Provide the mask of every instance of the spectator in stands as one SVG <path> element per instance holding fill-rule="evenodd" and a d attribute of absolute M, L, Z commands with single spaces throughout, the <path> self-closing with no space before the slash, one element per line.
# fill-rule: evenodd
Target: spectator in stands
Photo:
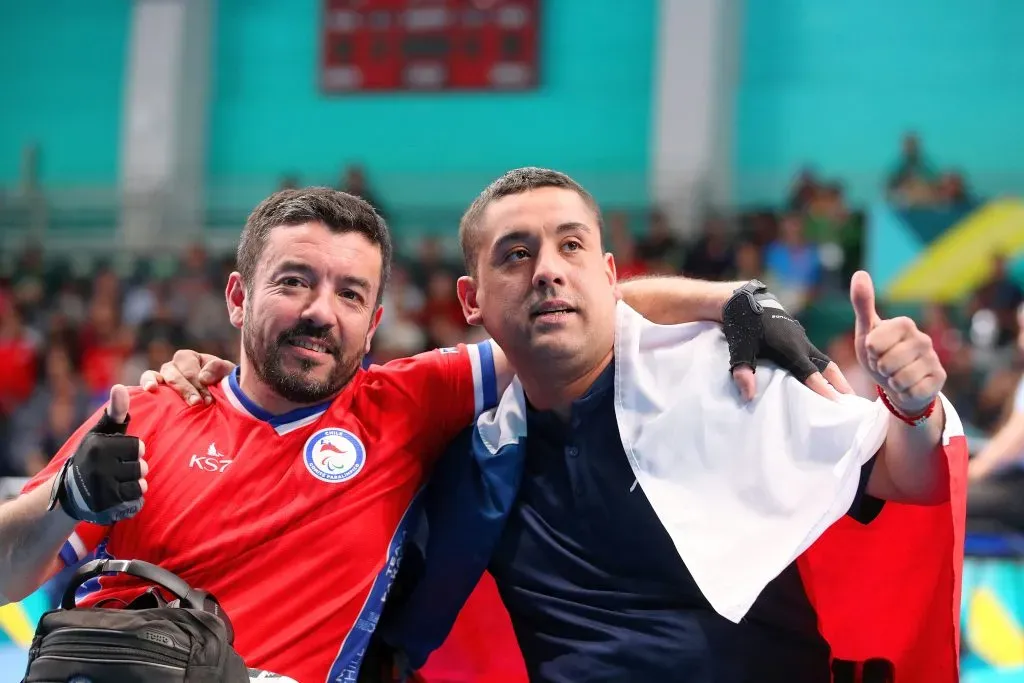
<path fill-rule="evenodd" d="M 371 204 L 382 217 L 387 218 L 379 196 L 370 188 L 367 182 L 364 170 L 360 165 L 350 165 L 344 170 L 339 189 L 359 197 Z"/>
<path fill-rule="evenodd" d="M 425 301 L 424 293 L 413 284 L 407 269 L 395 264 L 381 302 L 387 314 L 383 316 L 373 340 L 373 347 L 370 355 L 374 363 L 382 364 L 395 359 L 412 356 L 429 348 L 426 334 L 420 322 Z"/>
<path fill-rule="evenodd" d="M 1024 377 L 1020 377 L 1012 399 L 1009 415 L 1002 426 L 969 465 L 968 527 L 975 530 L 1002 531 L 1009 529 L 1024 533 L 1024 450 Z M 1020 333 L 1017 342 L 1020 358 L 1024 361 L 1024 305 L 1018 311 Z"/>
<path fill-rule="evenodd" d="M 17 409 L 12 418 L 12 461 L 18 471 L 18 476 L 31 476 L 42 469 L 90 413 L 90 398 L 78 375 L 69 350 L 62 346 L 51 346 L 47 351 L 43 360 L 44 370 L 42 377 L 29 400 Z M 137 381 L 138 373 L 132 381 Z"/>
<path fill-rule="evenodd" d="M 735 266 L 735 252 L 726 228 L 726 221 L 722 217 L 712 216 L 706 221 L 703 235 L 690 247 L 683 263 L 683 273 L 687 276 L 700 279 L 721 281 L 729 277 Z"/>
<path fill-rule="evenodd" d="M 842 185 L 836 181 L 821 186 L 813 199 L 806 208 L 806 235 L 808 240 L 817 244 L 832 243 L 839 245 L 844 249 L 844 253 L 859 241 L 860 226 L 853 213 L 847 205 Z"/>
<path fill-rule="evenodd" d="M 21 312 L 10 294 L 0 289 L 0 385 L 0 476 L 19 474 L 17 466 L 12 461 L 13 455 L 10 448 L 12 415 L 23 402 L 27 400 L 35 389 L 39 340 L 36 334 L 24 324 Z"/>
<path fill-rule="evenodd" d="M 408 266 L 408 270 L 412 283 L 422 291 L 426 290 L 432 274 L 439 269 L 454 274 L 461 274 L 461 267 L 445 254 L 443 243 L 435 236 L 429 235 L 422 238 L 419 242 L 416 257 Z"/>
<path fill-rule="evenodd" d="M 819 183 L 813 171 L 809 168 L 803 168 L 794 181 L 787 204 L 790 211 L 803 211 L 807 209 L 818 193 Z"/>
<path fill-rule="evenodd" d="M 454 346 L 465 338 L 468 327 L 460 304 L 454 294 L 456 290 L 456 278 L 447 270 L 436 270 L 432 274 L 428 283 L 425 300 L 420 313 L 420 323 L 426 331 L 428 339 L 428 348 L 434 347 L 443 348 Z"/>
<path fill-rule="evenodd" d="M 933 183 L 935 174 L 931 166 L 924 157 L 919 139 L 915 133 L 908 133 L 903 137 L 901 158 L 887 180 L 890 199 L 901 204 L 913 205 L 928 204 L 934 200 Z"/>
<path fill-rule="evenodd" d="M 969 307 L 971 316 L 983 310 L 991 311 L 995 316 L 998 326 L 995 345 L 1000 346 L 1011 343 L 1017 332 L 1016 311 L 1024 300 L 1024 291 L 1009 275 L 1007 256 L 998 253 L 993 255 L 991 266 L 991 276 L 975 293 Z"/>
<path fill-rule="evenodd" d="M 764 272 L 762 253 L 756 244 L 750 241 L 742 241 L 736 249 L 734 280 L 750 280 L 755 279 L 765 282 L 774 292 L 774 286 L 768 274 Z"/>
<path fill-rule="evenodd" d="M 807 242 L 804 231 L 804 220 L 801 214 L 789 213 L 781 220 L 779 238 L 768 246 L 765 253 L 765 267 L 774 279 L 780 299 L 786 309 L 796 316 L 815 296 L 822 277 L 822 267 L 817 245 Z"/>
<path fill-rule="evenodd" d="M 136 384 L 141 374 L 151 367 L 157 367 L 153 363 L 162 364 L 170 360 L 178 346 L 177 342 L 184 338 L 159 334 L 138 335 L 135 351 L 122 365 L 120 382 L 130 386 Z M 219 348 L 208 343 L 203 345 L 203 348 Z"/>
<path fill-rule="evenodd" d="M 951 307 L 937 303 L 931 303 L 924 307 L 922 330 L 931 337 L 935 349 L 948 376 L 945 391 L 946 396 L 957 405 L 968 404 L 964 407 L 969 409 L 974 401 L 976 379 L 971 365 L 972 361 L 971 348 L 966 342 L 963 334 L 952 321 Z M 964 414 L 974 417 L 974 410 L 965 409 Z"/>
<path fill-rule="evenodd" d="M 607 223 L 608 242 L 616 261 L 616 271 L 620 280 L 625 280 L 635 277 L 646 275 L 650 272 L 647 264 L 642 260 L 639 254 L 636 241 L 629 224 L 629 216 L 625 213 L 620 211 L 608 214 Z"/>
<path fill-rule="evenodd" d="M 638 242 L 636 248 L 637 256 L 648 265 L 651 270 L 664 274 L 675 274 L 681 262 L 681 245 L 679 240 L 670 228 L 667 217 L 661 210 L 655 210 L 650 213 L 648 231 Z"/>
<path fill-rule="evenodd" d="M 131 351 L 134 342 L 128 329 L 121 327 L 117 307 L 101 298 L 94 301 L 91 306 L 89 318 L 81 333 L 81 368 L 86 388 L 92 398 L 94 406 L 100 405 L 105 399 L 110 386 L 117 383 L 122 374 L 122 365 Z"/>
<path fill-rule="evenodd" d="M 936 199 L 938 204 L 947 208 L 964 209 L 972 207 L 976 203 L 967 190 L 963 177 L 957 172 L 946 172 L 939 178 Z"/>
<path fill-rule="evenodd" d="M 21 312 L 23 322 L 27 325 L 33 325 L 44 313 L 43 301 L 47 289 L 46 276 L 47 276 L 42 247 L 36 243 L 27 245 L 18 259 L 12 283 L 12 295 Z"/>
<path fill-rule="evenodd" d="M 949 311 L 946 306 L 934 302 L 927 305 L 924 309 L 924 316 L 922 330 L 931 337 L 937 354 L 944 368 L 954 363 L 955 356 L 963 346 L 963 335 L 951 322 Z"/>
<path fill-rule="evenodd" d="M 40 341 L 37 334 L 23 323 L 22 313 L 11 296 L 0 291 L 0 370 L 0 414 L 9 414 L 19 404 L 27 399 L 33 391 L 36 383 L 37 355 Z"/>
<path fill-rule="evenodd" d="M 158 301 L 161 297 L 160 287 L 161 283 L 157 280 L 149 280 L 129 289 L 125 296 L 122 311 L 122 320 L 127 326 L 138 327 L 151 319 L 155 314 Z"/>

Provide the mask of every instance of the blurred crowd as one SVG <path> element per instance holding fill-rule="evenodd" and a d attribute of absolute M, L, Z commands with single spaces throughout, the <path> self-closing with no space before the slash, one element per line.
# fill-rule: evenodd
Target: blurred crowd
<path fill-rule="evenodd" d="M 86 278 L 36 246 L 21 253 L 12 275 L 0 284 L 0 476 L 29 476 L 44 466 L 80 423 L 105 401 L 112 383 L 136 384 L 144 369 L 160 367 L 179 348 L 195 348 L 238 362 L 238 333 L 226 321 L 223 287 L 234 266 L 233 255 L 211 254 L 199 243 L 185 249 L 172 272 L 163 272 L 145 259 L 138 259 L 128 273 L 100 261 Z M 848 205 L 842 184 L 804 170 L 780 205 L 729 215 L 709 215 L 695 238 L 684 241 L 662 213 L 654 209 L 637 221 L 637 215 L 606 206 L 606 244 L 615 255 L 620 277 L 682 273 L 695 278 L 718 280 L 762 279 L 777 293 L 791 312 L 803 317 L 828 301 L 844 301 L 850 275 L 863 264 L 864 215 Z M 995 254 L 990 279 L 960 307 L 928 305 L 913 314 L 933 339 L 950 374 L 948 392 L 963 416 L 982 433 L 995 429 L 1021 372 L 1021 359 L 1012 343 L 1017 333 L 1016 309 L 1024 299 L 1024 292 L 1007 276 L 1005 260 Z M 384 300 L 386 310 L 370 359 L 377 363 L 482 336 L 482 330 L 467 327 L 455 294 L 455 280 L 462 272 L 461 262 L 437 238 L 426 238 L 403 250 Z M 958 173 L 936 171 L 916 137 L 909 134 L 885 187 L 892 202 L 920 208 L 969 206 L 973 201 Z M 864 396 L 873 396 L 873 386 L 857 364 L 853 346 L 852 327 L 823 339 L 809 326 L 811 338 L 837 362 L 853 385 Z M 344 171 L 338 186 L 369 199 L 387 217 L 386 189 L 371 188 L 360 168 Z M 292 177 L 283 179 L 283 187 L 300 184 Z"/>

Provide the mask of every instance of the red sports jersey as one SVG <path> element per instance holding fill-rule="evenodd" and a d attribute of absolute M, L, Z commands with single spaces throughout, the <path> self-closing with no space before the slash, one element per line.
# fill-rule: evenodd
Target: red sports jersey
<path fill-rule="evenodd" d="M 66 564 L 76 562 L 95 549 L 97 555 L 153 562 L 219 598 L 236 631 L 235 645 L 250 667 L 272 671 L 306 683 L 355 680 L 363 655 L 399 561 L 402 542 L 414 515 L 413 504 L 432 463 L 451 439 L 497 399 L 491 342 L 436 351 L 359 371 L 338 397 L 327 403 L 272 417 L 242 394 L 234 372 L 213 390 L 213 405 L 189 407 L 169 388 L 153 393 L 132 390 L 129 432 L 145 441 L 149 489 L 138 515 L 107 528 L 81 523 L 60 553 Z M 84 585 L 79 594 L 80 605 L 111 598 L 128 602 L 143 585 L 130 577 L 112 575 Z M 27 491 L 52 478 L 95 420 L 90 420 L 68 441 L 48 467 L 25 486 Z"/>

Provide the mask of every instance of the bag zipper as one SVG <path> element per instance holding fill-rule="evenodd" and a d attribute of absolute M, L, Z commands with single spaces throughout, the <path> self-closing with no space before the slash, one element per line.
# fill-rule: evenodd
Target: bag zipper
<path fill-rule="evenodd" d="M 155 628 L 147 628 L 137 633 L 128 633 L 114 630 L 79 627 L 58 629 L 44 637 L 45 642 L 62 642 L 66 639 L 71 639 L 72 644 L 92 641 L 98 637 L 101 641 L 118 640 L 124 642 L 126 646 L 133 647 L 140 645 L 144 648 L 153 646 L 170 649 L 187 654 L 191 653 L 189 648 L 183 645 L 171 634 L 166 631 Z M 161 641 L 156 641 L 145 638 L 142 634 L 151 633 L 161 638 Z M 164 638 L 173 645 L 161 642 Z"/>
<path fill-rule="evenodd" d="M 67 661 L 79 664 L 85 662 L 104 664 L 129 664 L 169 669 L 182 672 L 186 671 L 186 666 L 134 659 L 124 659 L 120 658 L 112 659 L 104 659 L 95 657 L 81 656 L 73 656 L 50 654 L 41 654 L 35 661 L 45 660 Z"/>
<path fill-rule="evenodd" d="M 151 658 L 156 663 L 183 668 L 189 663 L 188 655 L 170 650 L 162 652 L 150 647 L 135 647 L 115 646 L 107 644 L 74 642 L 75 643 L 62 643 L 44 643 L 37 655 L 40 658 L 58 655 L 90 655 L 107 656 L 124 661 Z"/>

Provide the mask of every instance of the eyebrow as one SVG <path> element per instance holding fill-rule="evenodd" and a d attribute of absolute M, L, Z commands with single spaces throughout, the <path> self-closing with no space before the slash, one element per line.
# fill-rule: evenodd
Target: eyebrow
<path fill-rule="evenodd" d="M 291 272 L 303 275 L 313 279 L 316 275 L 315 271 L 308 264 L 297 261 L 285 261 L 273 270 L 275 277 L 279 277 L 284 273 Z M 344 286 L 352 288 L 361 288 L 368 293 L 371 287 L 370 283 L 367 279 L 356 276 L 349 275 L 337 278 L 337 282 Z"/>
<path fill-rule="evenodd" d="M 525 229 L 513 228 L 511 231 L 501 236 L 494 244 L 493 250 L 498 251 L 505 245 L 512 242 L 524 241 L 529 238 L 531 233 Z M 593 232 L 591 228 L 585 224 L 577 222 L 568 222 L 560 224 L 556 228 L 556 234 L 562 234 L 577 231 L 587 233 Z"/>
<path fill-rule="evenodd" d="M 308 276 L 314 274 L 313 270 L 308 264 L 298 261 L 289 260 L 281 263 L 276 266 L 273 271 L 274 276 L 277 277 L 286 272 L 292 272 Z"/>

